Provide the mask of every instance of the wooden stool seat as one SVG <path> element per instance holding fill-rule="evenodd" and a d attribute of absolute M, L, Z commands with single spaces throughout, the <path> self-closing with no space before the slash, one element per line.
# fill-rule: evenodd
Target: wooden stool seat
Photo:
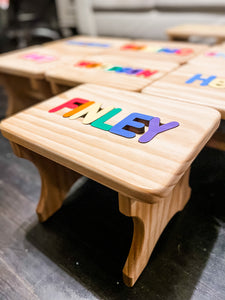
<path fill-rule="evenodd" d="M 170 62 L 174 62 L 180 64 L 186 63 L 190 59 L 197 55 L 208 48 L 208 46 L 203 44 L 198 44 L 183 42 L 160 41 L 150 40 L 135 40 L 125 44 L 118 49 L 113 49 L 109 51 L 114 54 L 127 56 L 139 58 L 143 58 L 147 59 L 165 61 Z"/>
<path fill-rule="evenodd" d="M 195 36 L 206 38 L 215 38 L 218 44 L 219 43 L 225 40 L 225 25 L 221 24 L 182 24 L 177 26 L 167 29 L 167 35 L 169 36 L 170 40 L 174 40 L 179 39 L 188 40 L 188 38 Z"/>
<path fill-rule="evenodd" d="M 73 87 L 79 83 L 94 83 L 126 90 L 135 91 L 140 91 L 146 86 L 159 79 L 167 73 L 179 67 L 179 65 L 172 62 L 164 62 L 138 58 L 134 59 L 129 57 L 103 54 L 100 56 L 86 56 L 85 59 L 78 61 L 73 58 L 69 61 L 47 71 L 45 75 L 47 80 L 51 82 L 52 90 L 56 95 L 66 89 L 65 86 Z"/>
<path fill-rule="evenodd" d="M 7 114 L 8 116 L 52 96 L 52 93 L 50 85 L 45 79 L 45 72 L 55 65 L 56 66 L 60 63 L 65 63 L 70 57 L 62 54 L 52 49 L 48 49 L 41 46 L 33 46 L 22 50 L 13 51 L 0 56 L 0 81 L 3 85 L 8 95 L 8 107 Z M 73 58 L 81 59 L 83 56 L 78 55 Z"/>
<path fill-rule="evenodd" d="M 90 55 L 103 54 L 108 52 L 111 50 L 115 49 L 119 49 L 121 46 L 130 41 L 130 39 L 122 38 L 104 37 L 100 37 L 84 36 L 80 35 L 78 36 L 73 36 L 68 38 L 50 42 L 43 44 L 43 46 L 50 49 L 55 50 L 64 54 L 74 55 L 78 54 L 83 55 Z"/>
<path fill-rule="evenodd" d="M 167 75 L 159 81 L 154 83 L 148 87 L 144 88 L 142 92 L 151 95 L 162 96 L 166 103 L 170 99 L 182 102 L 186 102 L 211 107 L 217 109 L 221 114 L 221 119 L 225 121 L 225 85 L 224 68 L 217 65 L 203 66 L 191 64 L 183 66 Z M 222 131 L 216 133 L 213 139 L 210 141 L 209 146 L 225 151 L 225 133 Z"/>
<path fill-rule="evenodd" d="M 45 221 L 61 206 L 66 193 L 74 181 L 82 174 L 118 192 L 119 196 L 119 208 L 122 213 L 133 218 L 134 230 L 132 245 L 123 271 L 124 281 L 129 287 L 133 285 L 145 267 L 156 243 L 164 228 L 175 213 L 183 209 L 190 196 L 189 179 L 189 171 L 192 162 L 218 127 L 220 120 L 220 114 L 215 110 L 206 107 L 172 101 L 167 102 L 162 98 L 104 87 L 92 84 L 84 84 L 38 104 L 2 121 L 1 126 L 2 134 L 10 140 L 15 154 L 33 161 L 39 170 L 42 180 L 42 189 L 41 196 L 37 209 L 40 221 Z"/>
<path fill-rule="evenodd" d="M 200 66 L 201 69 L 202 67 L 202 66 L 206 68 L 206 71 L 210 66 L 210 70 L 212 65 L 214 67 L 212 68 L 220 69 L 224 70 L 225 64 L 225 46 L 213 46 L 215 47 L 211 47 L 202 53 L 190 60 L 189 61 L 188 63 L 191 64 L 198 66 Z"/>

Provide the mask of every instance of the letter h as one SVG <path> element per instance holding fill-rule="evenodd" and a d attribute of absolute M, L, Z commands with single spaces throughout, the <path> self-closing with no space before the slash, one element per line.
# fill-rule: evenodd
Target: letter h
<path fill-rule="evenodd" d="M 208 78 L 204 78 L 200 77 L 203 75 L 201 74 L 197 74 L 195 75 L 184 83 L 190 84 L 197 80 L 198 80 L 202 81 L 200 85 L 202 86 L 206 86 L 213 80 L 218 76 L 209 76 Z"/>

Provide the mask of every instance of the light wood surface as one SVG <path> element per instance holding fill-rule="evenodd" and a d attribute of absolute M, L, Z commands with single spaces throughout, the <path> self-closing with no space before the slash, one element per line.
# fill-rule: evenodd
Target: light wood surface
<path fill-rule="evenodd" d="M 60 92 L 60 88 L 57 88 L 57 85 L 74 86 L 79 83 L 94 83 L 126 90 L 135 91 L 139 91 L 146 86 L 154 81 L 159 79 L 167 73 L 177 68 L 180 65 L 170 62 L 165 62 L 143 59 L 133 59 L 133 58 L 109 55 L 105 54 L 100 56 L 88 56 L 83 60 L 78 60 L 72 59 L 66 63 L 60 65 L 55 68 L 53 68 L 46 72 L 46 79 L 51 82 L 53 92 L 57 93 Z M 105 65 L 113 67 L 118 66 L 123 68 L 127 68 L 147 70 L 156 74 L 153 74 L 148 77 L 132 74 L 121 73 L 113 71 L 108 71 L 101 67 Z M 83 61 L 100 64 L 101 66 L 92 68 L 83 66 L 77 66 L 78 63 Z"/>
<path fill-rule="evenodd" d="M 225 40 L 225 25 L 221 24 L 193 24 L 183 24 L 167 29 L 167 33 L 170 39 L 181 38 L 187 39 L 192 36 L 208 37 L 212 37 L 217 38 L 218 42 L 221 42 L 221 40 Z"/>
<path fill-rule="evenodd" d="M 0 73 L 14 75 L 22 77 L 26 77 L 34 79 L 44 79 L 44 75 L 45 71 L 54 66 L 58 65 L 60 63 L 65 62 L 71 57 L 67 55 L 63 55 L 55 50 L 46 48 L 41 46 L 33 46 L 21 50 L 9 52 L 3 55 L 0 55 Z M 80 59 L 84 56 L 76 55 L 77 59 Z M 34 57 L 31 56 L 36 54 L 37 58 Z"/>
<path fill-rule="evenodd" d="M 210 68 L 210 70 L 213 70 L 214 66 L 217 70 L 218 69 L 220 68 L 224 70 L 225 64 L 225 46 L 213 46 L 215 47 L 211 47 L 202 53 L 187 62 L 190 64 L 193 64 L 201 67 L 204 66 L 207 68 Z"/>
<path fill-rule="evenodd" d="M 60 40 L 43 44 L 43 46 L 63 53 L 64 54 L 74 54 L 91 55 L 100 54 L 110 51 L 108 50 L 116 49 L 120 48 L 123 44 L 129 42 L 130 40 L 131 39 L 121 38 L 101 37 L 97 37 L 85 36 L 77 35 L 79 36 L 75 36 Z M 82 42 L 79 44 L 76 44 L 76 42 Z M 106 45 L 106 47 L 102 47 L 101 45 Z M 81 44 L 83 41 L 83 45 Z M 87 44 L 90 43 L 90 45 Z M 96 45 L 93 44 L 96 43 Z"/>
<path fill-rule="evenodd" d="M 190 169 L 188 169 L 169 196 L 162 201 L 154 205 L 141 202 L 123 195 L 119 195 L 119 210 L 125 215 L 133 218 L 134 229 L 133 238 L 129 254 L 123 269 L 123 275 L 124 281 L 127 286 L 133 286 L 148 262 L 152 252 L 162 232 L 175 213 L 182 210 L 189 199 L 191 191 L 189 184 L 189 173 Z"/>
<path fill-rule="evenodd" d="M 210 64 L 211 67 L 204 65 L 194 65 L 189 64 L 189 65 L 184 66 L 175 71 L 170 73 L 158 82 L 156 82 L 150 86 L 146 87 L 142 92 L 150 95 L 154 95 L 161 96 L 166 102 L 169 99 L 175 100 L 181 102 L 195 103 L 196 104 L 207 106 L 217 109 L 221 113 L 221 117 L 224 121 L 225 117 L 225 84 L 224 70 L 221 66 L 215 65 Z M 209 146 L 215 148 L 219 150 L 225 151 L 225 133 L 219 130 L 214 135 L 211 140 L 206 144 Z M 192 83 L 184 83 L 196 74 L 201 74 L 201 78 L 208 78 L 213 75 L 217 76 L 219 86 L 209 86 L 211 85 L 203 86 L 200 85 L 201 81 L 197 80 Z"/>
<path fill-rule="evenodd" d="M 134 40 L 122 46 L 119 51 L 115 49 L 116 50 L 111 50 L 112 53 L 120 55 L 143 58 L 154 60 L 166 61 L 171 62 L 175 62 L 181 64 L 187 63 L 187 61 L 208 48 L 208 46 L 203 44 L 198 44 L 182 42 L 163 41 L 147 40 Z M 162 49 L 167 49 L 171 51 L 177 49 L 178 53 L 166 53 L 166 51 L 162 51 Z M 190 50 L 190 53 L 184 53 L 187 49 Z M 131 48 L 123 49 L 127 46 L 129 47 L 131 44 Z M 179 51 L 183 51 L 183 54 L 179 53 Z M 136 49 L 132 48 L 133 46 L 138 48 Z"/>
<path fill-rule="evenodd" d="M 65 94 L 54 97 L 3 121 L 1 125 L 2 133 L 13 142 L 17 143 L 54 161 L 72 169 L 111 188 L 134 198 L 151 203 L 157 202 L 159 197 L 167 195 L 173 188 L 199 152 L 219 125 L 220 116 L 218 112 L 209 108 L 174 102 L 166 102 L 165 99 L 88 84 L 69 90 Z M 105 107 L 112 106 L 121 108 L 123 110 L 106 123 L 114 125 L 131 113 L 136 112 L 160 118 L 162 123 L 175 121 L 179 122 L 180 126 L 157 135 L 152 141 L 144 144 L 138 142 L 139 134 L 134 138 L 128 139 L 82 123 L 82 119 L 72 120 L 61 116 L 70 109 L 65 108 L 55 113 L 48 113 L 49 109 L 65 102 L 65 98 L 70 100 L 75 97 L 87 99 L 100 103 Z"/>
<path fill-rule="evenodd" d="M 73 89 L 34 106 L 2 121 L 1 128 L 3 135 L 11 141 L 14 151 L 19 157 L 23 157 L 33 161 L 38 168 L 42 179 L 42 191 L 40 200 L 37 210 L 40 220 L 44 221 L 56 211 L 61 205 L 65 194 L 70 186 L 79 176 L 75 171 L 107 186 L 119 192 L 119 208 L 122 213 L 133 218 L 134 226 L 134 233 L 131 248 L 123 271 L 125 284 L 132 287 L 146 265 L 156 243 L 164 228 L 174 214 L 183 208 L 190 196 L 190 189 L 188 184 L 189 170 L 191 163 L 219 125 L 220 116 L 217 111 L 206 107 L 180 103 L 171 101 L 167 104 L 159 98 L 90 84 L 86 84 Z M 104 109 L 109 106 L 122 108 L 121 112 L 107 121 L 107 124 L 115 125 L 130 113 L 135 112 L 159 117 L 162 124 L 174 121 L 179 122 L 179 126 L 157 135 L 154 139 L 147 143 L 139 143 L 137 136 L 131 139 L 126 138 L 98 128 L 83 124 L 81 118 L 75 120 L 61 117 L 71 109 L 65 108 L 49 113 L 48 111 L 74 98 L 87 99 L 101 103 Z"/>
<path fill-rule="evenodd" d="M 167 75 L 159 81 L 154 83 L 143 90 L 143 93 L 160 96 L 161 96 L 166 102 L 168 98 L 175 100 L 207 106 L 217 109 L 221 114 L 221 118 L 225 120 L 225 88 L 220 88 L 207 85 L 208 86 L 201 86 L 201 80 L 196 80 L 192 83 L 184 83 L 197 74 L 201 74 L 201 78 L 209 78 L 209 76 L 217 76 L 217 78 L 222 78 L 224 81 L 224 71 L 220 68 L 213 67 L 209 66 L 208 67 L 202 66 L 187 65 L 183 66 Z"/>
<path fill-rule="evenodd" d="M 60 53 L 53 50 L 50 50 L 40 46 L 34 46 L 21 50 L 14 51 L 0 55 L 0 71 L 1 83 L 4 87 L 8 96 L 8 102 L 7 117 L 38 102 L 46 99 L 52 96 L 51 86 L 45 79 L 44 75 L 46 70 L 51 69 L 51 67 L 60 65 L 62 68 L 67 59 L 71 60 L 70 56 L 60 54 Z M 77 60 L 84 58 L 80 54 L 72 57 Z M 45 60 L 45 56 L 50 57 L 50 61 Z"/>

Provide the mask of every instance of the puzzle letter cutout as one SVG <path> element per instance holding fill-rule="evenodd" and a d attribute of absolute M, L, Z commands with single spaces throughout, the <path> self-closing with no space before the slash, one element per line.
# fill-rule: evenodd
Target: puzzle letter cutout
<path fill-rule="evenodd" d="M 124 67 L 111 65 L 98 62 L 85 61 L 81 61 L 76 64 L 75 63 L 75 67 L 94 68 L 98 68 L 108 71 L 119 73 L 123 73 L 129 75 L 142 76 L 146 78 L 151 76 L 157 73 L 158 72 L 157 70 L 141 69 L 137 69 L 129 67 Z"/>
<path fill-rule="evenodd" d="M 203 79 L 202 74 L 196 74 L 185 82 L 186 84 L 190 84 L 196 81 L 201 81 L 200 86 L 208 86 L 216 88 L 220 88 L 225 89 L 225 78 L 218 78 L 218 77 L 214 75 L 208 76 L 210 77 L 204 78 Z"/>
<path fill-rule="evenodd" d="M 179 126 L 179 122 L 170 122 L 166 124 L 160 124 L 160 118 L 147 115 L 135 112 L 130 114 L 119 122 L 113 126 L 105 123 L 110 119 L 122 111 L 122 108 L 115 108 L 111 106 L 105 108 L 101 108 L 102 104 L 80 98 L 74 98 L 50 110 L 49 109 L 49 113 L 53 113 L 58 111 L 64 108 L 68 108 L 73 109 L 62 116 L 71 120 L 73 120 L 82 117 L 84 118 L 82 124 L 89 124 L 94 127 L 103 130 L 108 131 L 114 134 L 128 138 L 132 138 L 136 136 L 136 134 L 144 134 L 137 140 L 141 143 L 146 143 L 150 141 L 158 134 L 176 127 Z M 145 126 L 148 126 L 148 129 L 145 133 Z"/>

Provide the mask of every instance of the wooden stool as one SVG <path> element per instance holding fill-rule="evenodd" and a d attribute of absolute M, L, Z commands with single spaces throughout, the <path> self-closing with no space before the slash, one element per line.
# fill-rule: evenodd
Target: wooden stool
<path fill-rule="evenodd" d="M 225 121 L 225 86 L 224 69 L 212 65 L 210 67 L 190 65 L 186 65 L 169 74 L 159 81 L 145 88 L 142 92 L 148 94 L 153 95 L 162 96 L 165 101 L 172 99 L 181 102 L 187 102 L 211 107 L 217 109 L 221 114 L 221 119 Z M 207 145 L 220 150 L 225 151 L 225 133 L 222 127 L 220 131 L 219 129 Z"/>
<path fill-rule="evenodd" d="M 74 36 L 72 37 L 51 42 L 50 42 L 43 44 L 43 46 L 63 53 L 63 54 L 67 54 L 72 55 L 70 54 L 93 55 L 100 54 L 109 52 L 111 50 L 115 49 L 119 49 L 121 46 L 130 41 L 130 39 L 120 38 L 103 37 L 81 36 Z"/>
<path fill-rule="evenodd" d="M 140 40 L 136 40 L 125 44 L 121 47 L 119 51 L 116 49 L 111 50 L 111 53 L 127 56 L 143 58 L 147 59 L 174 62 L 179 64 L 183 64 L 187 62 L 187 61 L 208 48 L 208 45 L 180 42 L 158 41 Z"/>
<path fill-rule="evenodd" d="M 167 29 L 167 34 L 170 40 L 178 40 L 176 39 L 188 40 L 190 37 L 195 36 L 206 38 L 215 38 L 217 41 L 217 43 L 220 43 L 225 40 L 225 25 L 215 24 L 183 24 Z"/>
<path fill-rule="evenodd" d="M 212 71 L 212 67 L 218 69 L 223 69 L 224 71 L 225 65 L 225 46 L 213 46 L 215 47 L 211 47 L 204 52 L 190 60 L 189 61 L 188 63 L 191 64 L 195 65 L 200 67 L 205 66 L 205 68 L 210 68 Z"/>
<path fill-rule="evenodd" d="M 40 173 L 42 181 L 42 191 L 37 210 L 40 221 L 45 221 L 61 207 L 64 197 L 69 188 L 80 175 L 86 176 L 118 192 L 119 196 L 119 210 L 125 215 L 133 218 L 134 226 L 133 240 L 129 254 L 123 270 L 125 284 L 132 287 L 147 263 L 155 245 L 163 230 L 174 214 L 183 209 L 190 196 L 189 179 L 189 171 L 192 162 L 220 124 L 220 114 L 215 110 L 202 106 L 198 107 L 192 104 L 169 101 L 156 97 L 109 88 L 91 84 L 86 84 L 72 89 L 62 94 L 40 103 L 1 122 L 2 134 L 10 140 L 15 154 L 31 161 L 36 165 Z"/>
<path fill-rule="evenodd" d="M 154 81 L 159 79 L 167 73 L 177 68 L 179 65 L 175 63 L 165 62 L 143 59 L 135 59 L 128 57 L 103 54 L 100 56 L 87 56 L 84 60 L 76 61 L 72 59 L 66 63 L 51 69 L 45 73 L 46 78 L 51 84 L 53 93 L 57 94 L 65 90 L 65 86 L 73 87 L 79 83 L 94 83 L 126 90 L 135 91 L 139 91 Z"/>
<path fill-rule="evenodd" d="M 30 106 L 51 96 L 52 96 L 52 93 L 50 85 L 45 79 L 44 74 L 46 70 L 51 68 L 53 65 L 57 66 L 58 64 L 66 61 L 70 56 L 63 56 L 58 52 L 39 46 L 34 46 L 21 50 L 19 50 L 4 54 L 0 56 L 0 81 L 6 90 L 8 97 L 8 105 L 7 116 L 8 116 Z M 81 59 L 83 56 L 78 55 L 76 59 Z"/>

